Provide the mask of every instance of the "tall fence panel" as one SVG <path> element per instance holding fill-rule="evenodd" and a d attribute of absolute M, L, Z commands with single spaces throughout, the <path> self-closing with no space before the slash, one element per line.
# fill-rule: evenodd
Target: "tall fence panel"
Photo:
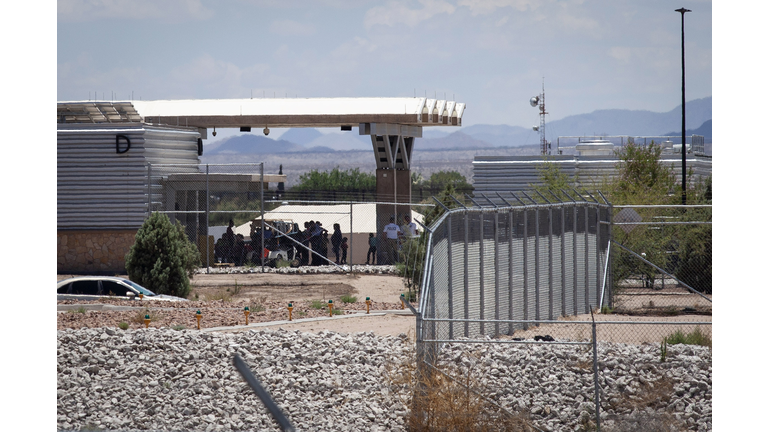
<path fill-rule="evenodd" d="M 539 201 L 524 193 L 482 205 L 470 197 L 475 206 L 449 209 L 447 203 L 440 205 L 444 212 L 429 225 L 419 310 L 412 308 L 417 322 L 418 375 L 426 383 L 434 372 L 464 386 L 512 418 L 519 414 L 547 430 L 627 430 L 641 424 L 655 430 L 711 430 L 711 348 L 712 344 L 711 291 L 711 205 L 615 205 L 572 190 L 575 199 L 553 203 L 542 195 Z M 558 392 L 558 401 L 544 401 L 538 394 L 550 393 L 553 375 L 569 383 Z M 499 362 L 513 364 L 509 369 L 499 367 Z M 541 367 L 553 369 L 543 373 Z"/>
<path fill-rule="evenodd" d="M 595 201 L 575 201 L 544 204 L 539 203 L 486 207 L 478 206 L 448 210 L 431 228 L 431 256 L 424 262 L 429 265 L 424 304 L 425 318 L 443 320 L 437 323 L 434 334 L 424 335 L 427 340 L 451 340 L 457 337 L 471 338 L 485 336 L 511 335 L 516 331 L 527 327 L 526 323 L 501 322 L 512 320 L 553 320 L 566 315 L 585 314 L 599 305 L 604 264 L 607 258 L 607 236 L 602 226 L 610 222 L 609 204 Z"/>

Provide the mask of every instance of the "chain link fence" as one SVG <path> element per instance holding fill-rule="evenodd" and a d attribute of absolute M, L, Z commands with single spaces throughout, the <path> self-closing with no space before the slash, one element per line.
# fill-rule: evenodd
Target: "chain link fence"
<path fill-rule="evenodd" d="M 203 165 L 157 164 L 149 166 L 149 207 L 151 212 L 163 212 L 173 221 L 183 225 L 190 240 L 199 247 L 203 267 L 249 267 L 253 269 L 269 267 L 333 266 L 343 271 L 351 271 L 353 265 L 395 265 L 408 256 L 402 252 L 409 239 L 417 238 L 421 230 L 419 223 L 434 205 L 368 201 L 290 200 L 288 194 L 269 189 L 269 182 L 275 180 L 263 173 L 263 164 L 207 164 Z M 396 225 L 393 238 L 389 240 L 386 228 L 391 222 Z"/>
<path fill-rule="evenodd" d="M 565 368 L 575 367 L 592 377 L 592 386 L 581 387 L 563 406 L 554 406 L 541 413 L 539 404 L 518 398 L 512 403 L 501 398 L 511 392 L 483 379 L 481 392 L 495 405 L 509 412 L 533 413 L 531 425 L 539 430 L 573 430 L 574 424 L 552 423 L 549 411 L 569 412 L 573 400 L 592 402 L 591 408 L 576 412 L 581 430 L 601 430 L 601 419 L 607 430 L 711 430 L 711 206 L 668 207 L 640 206 L 613 206 L 601 195 L 564 191 L 549 198 L 535 192 L 504 195 L 467 197 L 472 204 L 465 204 L 455 197 L 437 204 L 443 211 L 426 230 L 419 307 L 411 309 L 417 316 L 417 353 L 422 381 L 428 383 L 436 368 L 462 381 L 470 369 L 479 376 L 492 375 L 493 363 L 483 359 L 462 372 L 449 360 L 457 358 L 456 347 L 492 345 L 514 357 L 521 346 L 541 346 L 545 349 L 524 355 L 551 358 Z M 677 364 L 697 376 L 669 369 L 668 352 L 684 352 L 686 346 L 706 346 Z M 572 352 L 564 357 L 555 354 L 569 347 L 589 356 Z M 632 351 L 623 360 L 616 352 Z M 616 362 L 631 362 L 630 370 Z M 537 390 L 522 389 L 523 396 Z M 487 352 L 485 348 L 474 348 L 474 352 Z"/>

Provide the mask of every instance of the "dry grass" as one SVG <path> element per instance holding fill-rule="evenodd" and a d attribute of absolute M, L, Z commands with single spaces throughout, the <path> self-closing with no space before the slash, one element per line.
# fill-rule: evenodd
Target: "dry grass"
<path fill-rule="evenodd" d="M 669 432 L 687 430 L 686 425 L 682 424 L 671 415 L 662 411 L 667 408 L 674 394 L 674 381 L 670 378 L 665 376 L 655 381 L 639 381 L 633 392 L 622 391 L 618 398 L 612 398 L 608 401 L 603 401 L 603 405 L 608 407 L 615 412 L 631 413 L 623 415 L 614 415 L 609 418 L 614 425 L 606 425 L 604 430 L 610 432 L 618 431 L 627 432 Z"/>
<path fill-rule="evenodd" d="M 155 323 L 160 321 L 164 317 L 159 311 L 155 311 L 148 308 L 141 311 L 137 311 L 132 318 L 131 321 L 144 327 L 144 319 L 148 314 L 151 322 Z"/>
<path fill-rule="evenodd" d="M 483 374 L 474 369 L 475 362 L 468 362 L 468 369 L 460 372 L 461 379 L 450 375 L 452 367 L 443 366 L 435 368 L 425 367 L 424 373 L 420 374 L 416 367 L 417 362 L 414 353 L 405 363 L 390 365 L 387 374 L 391 388 L 395 393 L 408 395 L 410 400 L 402 400 L 410 409 L 407 419 L 409 431 L 457 431 L 482 432 L 491 431 L 530 432 L 534 431 L 528 413 L 510 413 L 496 405 L 483 395 Z"/>
<path fill-rule="evenodd" d="M 209 294 L 205 294 L 205 299 L 209 301 L 216 301 L 229 302 L 233 301 L 233 294 L 231 293 L 229 288 L 225 289 L 220 289 Z"/>

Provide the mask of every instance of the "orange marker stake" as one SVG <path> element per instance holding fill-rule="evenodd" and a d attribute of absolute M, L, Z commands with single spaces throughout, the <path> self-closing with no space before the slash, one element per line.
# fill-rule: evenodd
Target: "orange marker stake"
<path fill-rule="evenodd" d="M 328 301 L 329 311 L 329 316 L 332 317 L 333 315 L 333 311 L 332 313 L 333 307 L 333 301 L 331 300 Z"/>
<path fill-rule="evenodd" d="M 198 310 L 195 315 L 195 316 L 197 320 L 197 327 L 199 331 L 200 329 L 200 323 L 202 316 L 202 314 L 200 310 Z"/>
<path fill-rule="evenodd" d="M 146 314 L 144 319 L 145 327 L 146 328 L 148 328 L 148 326 L 151 321 L 149 314 Z"/>
<path fill-rule="evenodd" d="M 247 326 L 249 323 L 248 318 L 250 313 L 249 306 L 245 306 L 244 312 L 245 316 L 245 325 Z"/>
<path fill-rule="evenodd" d="M 365 313 L 369 314 L 371 302 L 370 297 L 366 297 L 367 312 Z"/>
<path fill-rule="evenodd" d="M 289 321 L 292 321 L 292 312 L 293 308 L 292 303 L 288 303 L 288 308 L 287 308 L 289 312 Z"/>
<path fill-rule="evenodd" d="M 401 309 L 405 309 L 404 298 L 404 294 L 401 294 L 400 298 L 401 300 Z"/>

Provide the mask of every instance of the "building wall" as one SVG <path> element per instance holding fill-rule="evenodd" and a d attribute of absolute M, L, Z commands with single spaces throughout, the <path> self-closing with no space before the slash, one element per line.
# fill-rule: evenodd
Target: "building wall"
<path fill-rule="evenodd" d="M 106 273 L 125 274 L 125 256 L 133 244 L 137 230 L 86 230 L 82 231 L 57 231 L 57 273 L 63 274 L 68 273 L 79 274 L 86 273 L 97 274 Z"/>
<path fill-rule="evenodd" d="M 496 192 L 514 192 L 530 190 L 541 183 L 537 168 L 546 160 L 559 166 L 562 172 L 574 180 L 576 188 L 585 188 L 591 191 L 598 190 L 605 180 L 616 175 L 616 165 L 619 161 L 616 156 L 589 156 L 558 155 L 549 157 L 535 156 L 510 157 L 506 156 L 475 156 L 473 163 L 473 184 L 475 194 L 492 194 Z M 694 178 L 702 180 L 712 174 L 712 158 L 691 155 L 687 157 L 686 167 L 693 170 Z M 681 154 L 661 154 L 661 163 L 671 167 L 677 178 L 678 183 L 682 182 Z"/>
<path fill-rule="evenodd" d="M 177 167 L 173 172 L 199 172 L 198 141 L 200 134 L 197 128 L 189 128 L 151 125 L 139 122 L 118 122 L 114 123 L 57 123 L 57 273 L 125 273 L 125 256 L 133 242 L 136 233 L 148 215 L 148 194 L 151 189 L 153 201 L 161 196 L 160 179 L 164 172 L 161 167 L 153 171 L 152 188 L 148 187 L 148 164 L 188 164 L 188 167 Z"/>

